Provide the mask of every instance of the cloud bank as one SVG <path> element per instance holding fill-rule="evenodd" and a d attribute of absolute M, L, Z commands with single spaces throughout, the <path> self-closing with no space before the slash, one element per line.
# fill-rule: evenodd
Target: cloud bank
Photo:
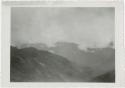
<path fill-rule="evenodd" d="M 105 8 L 100 7 L 94 8 L 96 7 L 89 7 L 91 8 L 86 7 L 82 8 L 83 7 L 51 7 L 53 8 L 47 7 L 13 7 L 11 13 L 11 44 L 14 45 L 18 45 L 26 43 L 43 43 L 50 47 L 55 45 L 55 43 L 60 42 L 69 42 L 78 44 L 80 49 L 93 48 L 102 48 L 107 47 L 112 41 L 114 44 L 114 31 L 115 33 L 114 24 L 114 8 L 109 7 L 103 7 Z"/>

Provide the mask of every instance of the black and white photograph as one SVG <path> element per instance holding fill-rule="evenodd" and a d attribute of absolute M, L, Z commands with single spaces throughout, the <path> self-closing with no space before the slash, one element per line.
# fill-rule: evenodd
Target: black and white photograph
<path fill-rule="evenodd" d="M 11 37 L 10 50 L 10 82 L 75 82 L 106 83 L 115 83 L 115 44 L 115 7 L 11 7 L 11 15 L 10 19 L 11 25 L 10 33 Z"/>

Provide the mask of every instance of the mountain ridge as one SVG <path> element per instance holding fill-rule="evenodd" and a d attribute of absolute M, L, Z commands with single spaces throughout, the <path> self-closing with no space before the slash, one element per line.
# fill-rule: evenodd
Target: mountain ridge
<path fill-rule="evenodd" d="M 110 70 L 105 72 L 99 73 L 98 74 L 98 70 L 92 69 L 93 68 L 82 66 L 84 67 L 80 67 L 74 63 L 72 63 L 69 59 L 52 52 L 45 50 L 39 50 L 33 47 L 29 47 L 21 48 L 21 49 L 11 46 L 11 80 L 12 82 L 17 81 L 25 82 L 24 81 L 30 82 L 35 81 L 42 82 L 40 81 L 47 82 L 78 82 L 76 81 L 82 82 L 86 82 L 90 81 L 90 83 L 92 78 L 93 80 L 91 81 L 98 81 L 98 79 L 97 79 L 100 74 L 100 77 L 104 73 L 110 72 Z M 97 71 L 97 73 L 94 72 L 94 70 Z M 111 81 L 113 82 L 114 80 L 112 79 Z M 39 76 L 41 77 L 38 77 Z M 103 80 L 102 81 L 103 83 Z"/>

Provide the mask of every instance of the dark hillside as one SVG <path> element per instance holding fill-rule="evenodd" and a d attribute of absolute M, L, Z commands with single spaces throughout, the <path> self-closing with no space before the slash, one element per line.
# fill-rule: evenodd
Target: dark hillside
<path fill-rule="evenodd" d="M 79 74 L 81 74 L 77 68 L 73 66 L 73 64 L 66 59 L 61 56 L 56 55 L 51 53 L 47 51 L 38 50 L 34 48 L 30 47 L 28 48 L 18 49 L 15 47 L 11 47 L 11 74 L 10 79 L 13 83 L 13 81 L 23 82 L 28 81 L 28 82 L 37 81 L 51 81 L 56 82 L 62 81 L 60 82 L 67 81 L 84 81 L 83 78 L 80 78 Z M 81 75 L 85 75 L 85 72 L 84 74 Z"/>

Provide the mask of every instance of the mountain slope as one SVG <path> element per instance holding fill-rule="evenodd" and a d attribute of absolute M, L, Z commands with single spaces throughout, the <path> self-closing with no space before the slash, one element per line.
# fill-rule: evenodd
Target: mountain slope
<path fill-rule="evenodd" d="M 35 49 L 37 48 L 30 47 L 19 49 L 15 47 L 11 47 L 11 54 L 10 77 L 10 81 L 13 82 L 114 82 L 115 76 L 115 72 L 109 72 L 112 70 L 106 71 L 101 71 L 97 69 L 100 67 L 96 68 L 96 70 L 86 66 L 81 67 L 77 65 L 67 58 L 61 57 L 63 56 L 56 55 L 56 52 L 52 52 L 41 50 Z M 69 51 L 70 54 L 76 51 Z M 111 61 L 108 63 L 113 63 L 111 58 Z M 83 57 L 81 58 L 85 59 L 87 58 Z M 109 67 L 107 63 L 107 68 Z M 105 64 L 107 61 L 103 63 Z M 80 55 L 79 53 L 78 55 Z M 90 55 L 89 53 L 88 55 Z M 101 66 L 100 68 L 102 68 Z"/>
<path fill-rule="evenodd" d="M 88 73 L 84 72 L 85 71 L 80 72 L 78 68 L 74 66 L 73 65 L 72 63 L 65 58 L 61 56 L 53 54 L 47 51 L 38 50 L 34 48 L 30 47 L 28 48 L 18 49 L 15 47 L 11 47 L 11 64 L 10 81 L 15 82 L 31 82 L 35 81 L 42 82 L 42 81 L 47 82 L 45 81 L 52 82 L 57 82 L 62 81 L 60 82 L 73 81 L 85 81 L 86 78 L 85 78 Z M 79 75 L 82 74 L 81 76 Z"/>
<path fill-rule="evenodd" d="M 109 46 L 110 47 L 102 48 L 88 48 L 86 51 L 84 50 L 79 49 L 79 48 L 78 44 L 72 43 L 63 42 L 59 42 L 55 44 L 56 45 L 52 47 L 48 47 L 47 45 L 41 43 L 33 44 L 22 44 L 22 46 L 19 46 L 20 48 L 33 47 L 39 50 L 51 51 L 54 54 L 56 54 L 60 56 L 64 57 L 75 64 L 80 65 L 78 66 L 87 67 L 85 66 L 92 68 L 96 70 L 98 69 L 100 71 L 99 74 L 102 70 L 102 73 L 107 71 L 107 72 L 111 70 L 115 69 L 115 49 L 111 47 L 113 46 L 112 42 Z M 95 74 L 97 74 L 98 71 L 97 70 Z"/>
<path fill-rule="evenodd" d="M 73 43 L 60 42 L 56 44 L 55 47 L 51 47 L 50 50 L 52 50 L 55 54 L 65 57 L 69 60 L 79 65 L 80 66 L 84 67 L 86 66 L 91 68 L 95 70 L 95 75 L 97 75 L 102 74 L 111 70 L 115 69 L 115 51 L 114 49 L 109 47 L 105 48 L 88 48 L 88 50 L 86 51 L 79 49 L 78 45 Z"/>

